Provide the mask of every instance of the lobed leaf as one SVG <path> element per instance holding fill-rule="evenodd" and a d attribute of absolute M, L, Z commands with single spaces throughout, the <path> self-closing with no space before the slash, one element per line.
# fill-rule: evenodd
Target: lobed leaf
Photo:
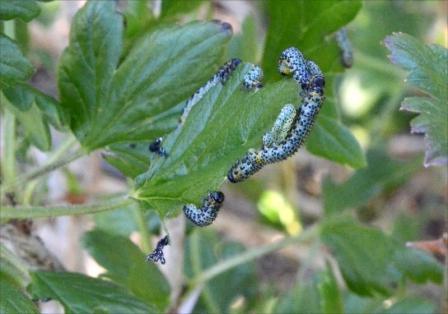
<path fill-rule="evenodd" d="M 104 275 L 117 283 L 127 288 L 136 296 L 151 306 L 156 307 L 158 311 L 163 312 L 168 304 L 169 300 L 169 286 L 166 280 L 155 265 L 145 261 L 145 256 L 136 245 L 131 242 L 128 238 L 124 236 L 111 234 L 101 230 L 94 230 L 85 234 L 82 239 L 83 245 L 99 264 L 108 271 Z"/>
<path fill-rule="evenodd" d="M 32 282 L 30 290 L 35 297 L 41 299 L 51 298 L 60 302 L 63 306 L 66 313 L 124 313 L 160 313 L 153 308 L 151 308 L 140 300 L 130 294 L 123 288 L 109 281 L 90 277 L 78 273 L 60 272 L 49 272 L 39 271 L 32 273 Z"/>
<path fill-rule="evenodd" d="M 135 198 L 144 202 L 150 207 L 159 211 L 163 216 L 169 211 L 178 209 L 182 204 L 189 203 L 199 204 L 204 195 L 210 190 L 216 190 L 224 181 L 230 167 L 251 148 L 258 148 L 262 145 L 261 140 L 264 133 L 274 121 L 283 106 L 288 103 L 297 103 L 297 84 L 291 79 L 271 84 L 256 92 L 249 92 L 243 89 L 242 80 L 245 73 L 250 69 L 250 65 L 240 65 L 224 85 L 219 84 L 210 90 L 192 109 L 183 127 L 177 129 L 166 137 L 163 145 L 169 154 L 167 158 L 160 157 L 154 159 L 148 171 L 136 180 L 140 185 L 133 194 Z"/>
<path fill-rule="evenodd" d="M 170 117 L 178 116 L 180 108 L 175 106 L 184 100 L 209 77 L 222 56 L 224 46 L 231 36 L 229 29 L 218 23 L 194 22 L 184 26 L 158 27 L 139 40 L 131 47 L 124 60 L 119 64 L 122 48 L 123 24 L 122 17 L 116 11 L 112 2 L 106 1 L 90 1 L 75 16 L 71 31 L 69 47 L 64 51 L 59 68 L 59 86 L 62 105 L 70 122 L 70 126 L 84 148 L 89 151 L 115 143 L 149 140 L 171 130 Z"/>
<path fill-rule="evenodd" d="M 29 60 L 25 57 L 18 46 L 15 41 L 4 35 L 0 33 L 0 88 L 2 89 L 8 86 L 14 85 L 14 83 L 27 80 L 33 73 L 34 69 L 32 65 Z"/>
<path fill-rule="evenodd" d="M 346 217 L 328 221 L 323 224 L 321 237 L 324 243 L 330 248 L 338 263 L 343 277 L 349 288 L 354 292 L 361 295 L 370 296 L 379 293 L 388 296 L 392 293 L 393 287 L 406 278 L 419 283 L 429 281 L 441 283 L 443 275 L 443 268 L 433 258 L 427 255 L 423 257 L 411 250 L 403 246 L 380 230 L 363 226 Z M 413 258 L 403 260 L 404 255 Z M 414 275 L 409 271 L 413 269 Z"/>
<path fill-rule="evenodd" d="M 429 97 L 416 97 L 406 98 L 402 104 L 402 109 L 413 112 L 419 113 L 419 115 L 411 121 L 411 131 L 417 133 L 425 133 L 425 144 L 426 148 L 424 166 L 439 165 L 448 165 L 448 89 L 446 86 L 448 79 L 448 49 L 437 45 L 425 45 L 412 36 L 401 33 L 397 33 L 387 37 L 384 42 L 391 53 L 390 58 L 392 62 L 400 66 L 409 72 L 407 79 L 408 84 L 416 87 L 426 93 Z"/>

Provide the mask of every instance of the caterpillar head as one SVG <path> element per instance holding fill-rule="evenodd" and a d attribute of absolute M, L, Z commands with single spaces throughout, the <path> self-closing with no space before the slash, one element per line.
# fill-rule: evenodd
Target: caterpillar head
<path fill-rule="evenodd" d="M 223 193 L 220 191 L 214 191 L 209 193 L 208 198 L 212 201 L 218 204 L 219 204 L 223 203 L 225 198 L 224 193 Z"/>
<path fill-rule="evenodd" d="M 251 90 L 255 90 L 263 87 L 262 81 L 263 79 L 263 73 L 262 69 L 258 66 L 256 65 L 252 65 L 252 67 L 245 75 L 243 79 L 243 85 L 246 89 Z"/>
<path fill-rule="evenodd" d="M 309 79 L 309 73 L 307 68 L 306 61 L 303 56 L 299 49 L 294 47 L 290 47 L 283 51 L 279 59 L 279 64 L 278 68 L 280 73 L 283 75 L 292 75 L 294 79 L 300 84 L 303 89 L 308 85 Z"/>

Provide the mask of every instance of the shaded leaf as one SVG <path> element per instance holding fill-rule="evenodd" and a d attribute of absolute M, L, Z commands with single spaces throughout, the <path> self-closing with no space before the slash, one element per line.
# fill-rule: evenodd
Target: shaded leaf
<path fill-rule="evenodd" d="M 156 266 L 152 263 L 145 262 L 145 256 L 136 245 L 131 242 L 127 237 L 111 234 L 101 230 L 94 230 L 85 234 L 82 239 L 83 245 L 99 264 L 107 270 L 105 276 L 127 288 L 140 299 L 155 307 L 160 311 L 164 310 L 168 304 L 169 298 L 169 286 L 165 279 Z"/>
<path fill-rule="evenodd" d="M 208 1 L 200 0 L 190 0 L 186 1 L 170 0 L 164 0 L 160 2 L 162 2 L 161 9 L 161 17 L 165 17 L 183 13 L 186 13 L 193 10 L 203 3 L 207 2 Z"/>
<path fill-rule="evenodd" d="M 241 59 L 246 62 L 256 63 L 259 59 L 259 53 L 260 48 L 256 22 L 254 15 L 250 15 L 244 19 L 241 29 L 241 33 L 234 35 L 229 44 L 228 53 L 228 58 L 237 57 Z"/>
<path fill-rule="evenodd" d="M 8 20 L 16 18 L 20 18 L 22 20 L 26 22 L 30 21 L 40 13 L 40 8 L 36 1 L 32 0 L 0 0 L 0 20 Z"/>
<path fill-rule="evenodd" d="M 109 281 L 90 277 L 78 273 L 60 272 L 44 272 L 40 271 L 32 273 L 32 277 L 31 292 L 36 298 L 43 299 L 51 298 L 59 301 L 64 307 L 66 313 L 94 313 L 98 312 L 115 313 L 159 313 L 140 300 L 130 294 L 123 288 Z"/>
<path fill-rule="evenodd" d="M 333 71 L 341 71 L 342 67 L 340 64 L 340 53 L 334 41 L 330 41 L 326 40 L 326 36 L 330 35 L 338 30 L 349 22 L 354 18 L 361 7 L 361 1 L 340 1 L 336 0 L 326 1 L 307 1 L 303 0 L 285 1 L 268 0 L 267 9 L 269 21 L 269 25 L 262 64 L 268 80 L 272 80 L 277 70 L 277 60 L 283 50 L 291 46 L 297 47 L 304 53 L 306 57 L 316 62 L 326 74 Z"/>
<path fill-rule="evenodd" d="M 335 277 L 330 265 L 327 263 L 327 268 L 321 275 L 319 279 L 318 287 L 320 295 L 320 301 L 322 313 L 332 314 L 333 313 L 344 313 L 344 308 L 341 294 Z"/>
<path fill-rule="evenodd" d="M 337 213 L 347 208 L 354 208 L 362 205 L 385 190 L 390 189 L 402 183 L 413 173 L 420 168 L 420 158 L 409 162 L 404 162 L 391 159 L 386 153 L 379 150 L 372 150 L 367 152 L 368 167 L 357 171 L 346 181 L 340 184 L 335 184 L 330 178 L 326 178 L 323 183 L 324 207 L 326 214 Z"/>
<path fill-rule="evenodd" d="M 306 146 L 308 150 L 312 153 L 340 163 L 348 165 L 355 169 L 365 167 L 367 163 L 362 149 L 356 139 L 352 134 L 347 127 L 335 119 L 321 114 L 317 119 L 316 123 L 311 133 Z"/>
<path fill-rule="evenodd" d="M 39 313 L 38 309 L 28 297 L 16 287 L 6 281 L 2 280 L 0 282 L 0 313 L 11 314 L 21 314 L 25 313 L 30 314 L 35 313 Z"/>
<path fill-rule="evenodd" d="M 316 280 L 315 279 L 304 282 L 301 282 L 294 287 L 284 296 L 280 298 L 273 312 L 281 314 L 288 314 L 311 313 L 322 313 L 319 291 Z"/>
<path fill-rule="evenodd" d="M 12 85 L 16 82 L 20 81 L 24 81 L 30 78 L 33 73 L 34 69 L 32 65 L 29 60 L 25 57 L 15 42 L 6 36 L 0 33 L 0 88 L 4 88 Z"/>
<path fill-rule="evenodd" d="M 27 268 L 21 260 L 4 245 L 0 242 L 0 282 L 5 281 L 5 280 L 19 287 L 24 287 L 28 284 L 30 279 Z"/>
<path fill-rule="evenodd" d="M 222 56 L 224 46 L 232 34 L 220 24 L 196 22 L 183 26 L 162 27 L 155 30 L 137 41 L 125 58 L 118 66 L 122 45 L 122 18 L 115 10 L 113 2 L 105 1 L 90 1 L 75 16 L 71 31 L 69 47 L 64 51 L 59 68 L 59 85 L 62 106 L 70 120 L 70 127 L 86 150 L 91 150 L 115 143 L 144 140 L 154 138 L 171 130 L 172 126 L 165 120 L 180 113 L 177 105 L 185 99 L 206 80 Z"/>
<path fill-rule="evenodd" d="M 116 144 L 110 145 L 107 153 L 103 154 L 103 156 L 109 163 L 115 167 L 124 175 L 128 177 L 134 178 L 147 170 L 150 162 L 150 157 L 156 157 L 149 152 L 148 148 L 150 141 L 146 141 L 148 142 L 142 143 Z"/>
<path fill-rule="evenodd" d="M 397 283 L 406 278 L 419 283 L 429 281 L 440 283 L 442 281 L 443 273 L 442 267 L 430 256 L 423 257 L 400 244 L 380 230 L 363 226 L 346 217 L 328 221 L 323 225 L 321 237 L 324 243 L 330 248 L 338 263 L 347 286 L 357 294 L 369 296 L 379 293 L 387 296 L 391 294 L 393 288 Z M 413 258 L 403 260 L 404 256 Z M 414 275 L 409 270 L 413 269 Z"/>
<path fill-rule="evenodd" d="M 392 62 L 400 66 L 409 72 L 407 79 L 407 83 L 418 88 L 429 95 L 426 97 L 414 97 L 405 99 L 401 108 L 409 111 L 421 114 L 412 120 L 411 125 L 412 132 L 419 133 L 425 133 L 425 143 L 426 147 L 425 162 L 425 166 L 434 165 L 448 165 L 448 89 L 446 86 L 448 79 L 448 49 L 437 45 L 425 45 L 412 36 L 402 33 L 399 33 L 386 37 L 385 42 L 386 46 L 391 52 L 390 58 Z"/>
<path fill-rule="evenodd" d="M 255 279 L 254 264 L 250 262 L 222 273 L 208 282 L 203 289 L 198 303 L 194 309 L 194 313 L 208 313 L 212 312 L 229 313 L 231 304 L 237 297 L 241 296 L 247 299 L 254 293 L 254 287 L 253 283 Z M 189 237 L 186 245 L 185 272 L 189 277 L 199 275 L 203 270 L 213 266 L 219 262 L 242 253 L 244 249 L 239 243 L 221 241 L 216 233 L 203 229 L 201 230 L 195 230 Z"/>
<path fill-rule="evenodd" d="M 297 102 L 297 85 L 292 79 L 270 84 L 256 92 L 249 92 L 243 89 L 241 83 L 244 75 L 249 69 L 250 65 L 240 65 L 224 85 L 219 84 L 211 89 L 192 109 L 183 127 L 177 129 L 166 137 L 163 145 L 169 154 L 168 158 L 158 158 L 153 161 L 148 172 L 138 178 L 137 182 L 142 184 L 134 193 L 133 197 L 144 202 L 150 207 L 159 211 L 163 217 L 168 211 L 178 209 L 182 204 L 189 203 L 199 204 L 203 196 L 210 190 L 215 190 L 223 183 L 228 171 L 233 164 L 246 153 L 248 149 L 261 147 L 262 135 L 273 123 L 284 104 Z"/>

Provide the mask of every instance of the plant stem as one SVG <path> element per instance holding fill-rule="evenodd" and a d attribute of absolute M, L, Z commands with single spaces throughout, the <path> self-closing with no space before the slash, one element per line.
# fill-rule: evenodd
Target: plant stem
<path fill-rule="evenodd" d="M 228 270 L 272 252 L 286 247 L 290 245 L 309 241 L 317 236 L 319 229 L 315 226 L 313 226 L 304 231 L 300 234 L 296 236 L 286 238 L 279 241 L 249 250 L 242 254 L 228 259 L 209 268 L 195 277 L 190 282 L 190 286 L 193 287 L 208 281 Z"/>
<path fill-rule="evenodd" d="M 135 209 L 134 207 L 134 212 L 136 221 L 140 234 L 141 241 L 140 239 L 141 248 L 145 253 L 149 253 L 151 251 L 151 247 L 150 240 L 151 237 L 148 231 L 148 228 L 142 208 L 136 207 Z"/>
<path fill-rule="evenodd" d="M 52 162 L 50 162 L 43 166 L 34 170 L 29 173 L 19 177 L 13 182 L 4 185 L 4 191 L 8 191 L 17 187 L 25 184 L 30 181 L 66 165 L 75 160 L 85 155 L 85 153 L 81 148 L 72 154 L 67 156 L 65 156 Z"/>
<path fill-rule="evenodd" d="M 52 217 L 70 215 L 76 215 L 89 214 L 116 209 L 117 208 L 128 206 L 133 203 L 133 200 L 126 197 L 120 197 L 118 198 L 113 198 L 109 200 L 101 202 L 84 205 L 64 205 L 44 207 L 28 206 L 4 207 L 0 207 L 0 216 L 1 220 L 35 218 Z"/>
<path fill-rule="evenodd" d="M 7 185 L 8 184 L 14 181 L 16 175 L 15 152 L 15 118 L 14 114 L 5 109 L 4 114 L 3 142 L 3 157 L 1 161 L 1 168 L 3 175 L 3 184 Z"/>

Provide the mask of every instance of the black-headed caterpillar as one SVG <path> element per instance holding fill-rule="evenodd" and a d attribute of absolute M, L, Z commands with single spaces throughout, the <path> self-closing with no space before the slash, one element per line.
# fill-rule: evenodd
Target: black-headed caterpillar
<path fill-rule="evenodd" d="M 146 261 L 151 261 L 155 263 L 160 262 L 161 264 L 165 264 L 166 262 L 163 251 L 164 247 L 168 245 L 169 243 L 169 239 L 168 235 L 166 236 L 160 240 L 158 242 L 155 249 L 151 253 L 146 256 Z"/>
<path fill-rule="evenodd" d="M 263 86 L 262 82 L 263 78 L 263 73 L 262 69 L 258 66 L 252 64 L 250 70 L 244 75 L 243 82 L 243 86 L 248 90 L 256 90 L 262 88 Z"/>
<path fill-rule="evenodd" d="M 278 68 L 279 72 L 283 75 L 292 75 L 293 77 L 298 83 L 302 88 L 306 88 L 308 85 L 310 77 L 306 64 L 306 60 L 300 50 L 294 47 L 290 47 L 283 51 L 280 56 L 278 63 Z"/>
<path fill-rule="evenodd" d="M 213 223 L 216 218 L 224 200 L 224 194 L 219 191 L 214 191 L 208 193 L 206 197 L 203 200 L 202 205 L 199 209 L 193 204 L 184 205 L 183 210 L 184 213 L 187 218 L 196 225 L 202 227 L 207 226 Z"/>
<path fill-rule="evenodd" d="M 353 49 L 349 38 L 348 35 L 347 28 L 343 27 L 335 34 L 336 42 L 341 51 L 341 62 L 344 67 L 348 68 L 352 67 L 353 63 Z"/>
<path fill-rule="evenodd" d="M 179 120 L 179 126 L 183 125 L 187 117 L 191 110 L 203 97 L 210 89 L 220 83 L 224 84 L 228 79 L 233 72 L 241 62 L 241 60 L 237 58 L 233 58 L 228 61 L 214 74 L 210 80 L 206 82 L 206 84 L 201 87 L 187 100 L 183 109 L 182 114 Z"/>

